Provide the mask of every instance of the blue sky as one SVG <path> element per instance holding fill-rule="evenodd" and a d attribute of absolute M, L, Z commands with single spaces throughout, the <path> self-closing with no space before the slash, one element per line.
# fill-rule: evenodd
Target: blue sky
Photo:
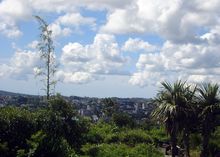
<path fill-rule="evenodd" d="M 220 54 L 219 50 L 220 46 L 220 14 L 219 10 L 220 4 L 220 0 L 194 0 L 190 1 L 178 0 L 170 0 L 166 1 L 160 0 L 98 0 L 94 1 L 88 0 L 39 0 L 35 1 L 31 0 L 2 0 L 0 3 L 0 41 L 1 45 L 0 52 L 0 89 L 3 90 L 34 94 L 45 94 L 41 89 L 42 83 L 36 78 L 34 72 L 42 63 L 40 60 L 39 53 L 36 47 L 39 37 L 38 23 L 33 17 L 33 15 L 38 15 L 48 22 L 52 31 L 55 49 L 56 61 L 60 66 L 55 76 L 59 81 L 56 87 L 56 92 L 66 95 L 72 95 L 102 97 L 109 97 L 113 96 L 124 97 L 153 97 L 159 89 L 161 81 L 168 81 L 172 82 L 178 79 L 188 80 L 189 83 L 200 83 L 207 81 L 218 82 L 220 73 Z"/>

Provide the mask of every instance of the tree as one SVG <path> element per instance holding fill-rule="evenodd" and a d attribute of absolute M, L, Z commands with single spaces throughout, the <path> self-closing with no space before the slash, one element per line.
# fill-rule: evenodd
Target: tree
<path fill-rule="evenodd" d="M 162 121 L 165 122 L 165 127 L 167 132 L 170 136 L 171 140 L 171 145 L 172 157 L 176 157 L 175 156 L 178 152 L 176 145 L 177 145 L 177 134 L 183 131 L 183 135 L 185 148 L 185 156 L 189 156 L 189 129 L 185 123 L 185 120 L 189 117 L 190 113 L 190 109 L 191 101 L 194 95 L 195 91 L 195 88 L 192 92 L 189 85 L 186 85 L 186 82 L 178 81 L 171 85 L 170 83 L 166 82 L 162 82 L 162 90 L 158 93 L 157 98 L 153 101 L 158 105 L 154 112 L 152 114 L 153 117 L 157 118 Z"/>
<path fill-rule="evenodd" d="M 198 88 L 199 93 L 198 98 L 198 104 L 200 108 L 200 112 L 199 117 L 201 121 L 201 133 L 203 138 L 202 141 L 202 146 L 201 157 L 208 157 L 209 155 L 209 148 L 208 150 L 209 141 L 211 134 L 214 130 L 216 126 L 215 123 L 216 119 L 216 115 L 219 114 L 220 104 L 219 106 L 220 101 L 219 92 L 219 87 L 217 84 L 213 84 L 209 83 L 203 85 Z"/>
<path fill-rule="evenodd" d="M 189 157 L 190 155 L 189 150 L 190 146 L 189 139 L 190 134 L 196 127 L 198 120 L 197 122 L 196 104 L 196 96 L 195 94 L 197 89 L 196 85 L 195 87 L 191 87 L 190 85 L 181 86 L 183 87 L 182 95 L 183 93 L 183 100 L 185 99 L 182 104 L 181 106 L 181 110 L 179 110 L 181 116 L 180 116 L 178 120 L 180 125 L 179 132 L 183 134 L 183 143 L 185 152 L 184 155 L 185 157 Z"/>
<path fill-rule="evenodd" d="M 49 134 L 53 132 L 55 132 L 54 136 L 58 132 L 60 137 L 61 135 L 70 145 L 72 147 L 78 152 L 81 146 L 84 142 L 84 134 L 86 134 L 88 130 L 88 122 L 81 117 L 79 117 L 76 111 L 72 105 L 61 97 L 62 96 L 58 95 L 55 97 L 51 98 L 49 102 L 50 104 L 50 111 L 51 117 L 50 115 L 48 123 L 49 125 L 47 130 L 51 129 L 53 129 L 47 133 Z M 56 126 L 61 125 L 56 129 L 58 130 L 53 131 Z M 54 124 L 55 121 L 55 124 L 53 128 L 52 125 Z"/>
<path fill-rule="evenodd" d="M 118 106 L 118 105 L 113 99 L 109 98 L 104 98 L 102 101 L 102 102 L 104 106 L 103 107 L 103 111 L 108 118 L 112 117 L 113 114 L 118 112 L 119 107 Z"/>
<path fill-rule="evenodd" d="M 119 127 L 129 127 L 131 128 L 135 126 L 135 121 L 132 119 L 133 118 L 126 113 L 120 112 L 117 113 L 115 113 L 112 115 L 112 119 L 115 124 Z"/>
<path fill-rule="evenodd" d="M 39 52 L 40 50 L 41 58 L 45 64 L 44 66 L 40 68 L 39 72 L 36 74 L 43 77 L 42 82 L 43 80 L 44 84 L 45 87 L 43 88 L 46 92 L 47 101 L 48 100 L 49 100 L 52 93 L 52 90 L 56 83 L 56 80 L 54 79 L 54 75 L 56 71 L 57 67 L 55 60 L 54 49 L 52 36 L 52 32 L 49 28 L 49 26 L 41 17 L 37 16 L 35 16 L 40 25 L 39 30 L 40 28 L 41 33 L 40 34 L 40 40 L 38 46 Z"/>

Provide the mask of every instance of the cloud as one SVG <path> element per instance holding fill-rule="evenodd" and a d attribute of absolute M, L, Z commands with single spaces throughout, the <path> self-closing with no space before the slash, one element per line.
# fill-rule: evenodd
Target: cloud
<path fill-rule="evenodd" d="M 41 12 L 56 12 L 58 13 L 66 10 L 70 10 L 75 8 L 74 5 L 74 1 L 71 2 L 71 0 L 52 0 L 54 1 L 48 0 L 30 0 L 31 4 L 35 11 L 36 10 L 37 10 Z"/>
<path fill-rule="evenodd" d="M 126 64 L 127 60 L 122 54 L 118 45 L 113 35 L 103 34 L 97 34 L 94 39 L 93 43 L 91 44 L 86 45 L 82 45 L 79 43 L 70 43 L 64 46 L 61 58 L 61 64 L 63 68 L 62 80 L 68 80 L 66 77 L 71 75 L 74 81 L 71 82 L 77 82 L 75 79 L 77 75 L 75 74 L 81 74 L 81 73 L 85 76 L 87 76 L 85 78 L 93 80 L 94 79 L 98 79 L 101 77 L 93 77 L 96 75 L 105 75 L 124 74 L 123 67 Z M 80 80 L 83 79 L 79 78 Z"/>
<path fill-rule="evenodd" d="M 65 83 L 83 84 L 87 83 L 95 79 L 93 75 L 91 73 L 83 72 L 76 72 L 74 73 L 70 72 L 58 71 L 56 74 L 57 78 L 60 78 L 58 79 Z"/>
<path fill-rule="evenodd" d="M 90 17 L 84 17 L 79 13 L 67 13 L 64 15 L 60 16 L 49 26 L 52 31 L 52 34 L 53 38 L 64 37 L 64 36 L 68 36 L 74 32 L 80 32 L 80 26 L 85 25 L 87 25 L 93 28 L 96 26 L 95 19 Z"/>
<path fill-rule="evenodd" d="M 0 32 L 10 38 L 14 38 L 18 37 L 22 35 L 22 33 L 19 29 L 16 23 L 19 21 L 24 20 L 25 20 L 31 17 L 31 11 L 29 3 L 25 0 L 16 0 L 18 1 L 10 0 L 2 0 L 0 4 Z"/>
<path fill-rule="evenodd" d="M 28 1 L 24 0 L 16 0 L 18 1 L 10 0 L 3 0 L 2 2 L 1 0 L 0 7 L 0 12 L 3 17 L 3 15 L 6 16 L 8 19 L 8 17 L 12 17 L 16 20 L 22 19 L 23 21 L 26 18 L 30 18 L 28 17 L 32 16 L 27 14 L 31 12 L 31 8 L 30 10 Z"/>
<path fill-rule="evenodd" d="M 59 24 L 57 23 L 53 23 L 49 25 L 49 28 L 52 32 L 52 38 L 54 39 L 60 37 L 69 36 L 72 32 L 73 31 L 69 28 L 65 28 L 67 27 L 61 28 L 63 27 Z"/>
<path fill-rule="evenodd" d="M 154 33 L 161 37 L 165 38 L 167 40 L 177 43 L 200 42 L 198 33 L 198 29 L 210 30 L 209 29 L 219 25 L 219 12 L 220 2 L 217 0 L 212 0 L 207 3 L 206 0 L 195 0 L 191 1 L 177 0 L 170 0 L 166 1 L 160 0 L 99 0 L 94 1 L 86 0 L 41 0 L 33 1 L 35 0 L 2 0 L 0 3 L 0 29 L 2 33 L 9 37 L 16 37 L 22 35 L 22 33 L 19 29 L 17 23 L 23 20 L 30 19 L 32 14 L 45 13 L 52 13 L 60 17 L 58 18 L 53 27 L 54 29 L 59 30 L 60 34 L 66 35 L 70 33 L 70 29 L 84 25 L 96 27 L 95 20 L 93 17 L 85 17 L 80 13 L 82 9 L 95 11 L 106 10 L 106 23 L 100 27 L 100 33 L 109 33 L 122 34 L 139 33 L 143 34 Z M 55 36 L 57 36 L 58 32 Z"/>
<path fill-rule="evenodd" d="M 138 38 L 129 38 L 124 44 L 122 48 L 123 51 L 132 52 L 137 52 L 141 51 L 150 52 L 156 51 L 157 47 L 153 45 L 152 45 L 149 43 Z"/>
<path fill-rule="evenodd" d="M 165 60 L 164 56 L 159 53 L 149 53 L 145 54 L 140 54 L 139 58 L 136 64 L 137 71 L 133 73 L 129 81 L 130 84 L 135 85 L 142 87 L 158 84 L 164 77 L 164 75 L 167 75 L 164 66 Z"/>
<path fill-rule="evenodd" d="M 6 23 L 0 22 L 0 32 L 10 38 L 16 38 L 22 35 L 22 33 L 14 23 L 8 23 L 10 22 Z"/>
<path fill-rule="evenodd" d="M 112 11 L 110 10 L 115 10 L 117 8 L 125 8 L 130 5 L 135 1 L 133 0 L 119 0 L 121 1 L 115 0 L 100 0 L 92 1 L 88 0 L 84 0 L 82 1 L 81 1 L 83 5 L 84 6 L 88 8 L 88 9 L 97 10 L 102 10 L 106 9 Z"/>
<path fill-rule="evenodd" d="M 82 45 L 78 43 L 69 43 L 63 47 L 63 54 L 61 60 L 63 63 L 76 62 L 86 62 L 90 60 L 91 59 L 92 59 L 90 55 L 89 57 L 88 49 L 86 48 Z"/>
<path fill-rule="evenodd" d="M 158 78 L 161 78 L 161 74 L 157 72 L 152 72 L 144 71 L 142 72 L 137 72 L 133 74 L 129 81 L 130 84 L 138 86 L 143 87 L 151 85 L 153 85 L 157 84 Z"/>
<path fill-rule="evenodd" d="M 41 61 L 40 62 L 40 57 L 39 53 L 34 52 L 30 51 L 25 51 L 17 50 L 10 60 L 10 63 L 8 64 L 0 64 L 0 68 L 1 74 L 0 72 L 0 77 L 10 78 L 19 79 L 27 79 L 29 75 L 33 75 L 34 69 L 35 67 L 40 65 Z"/>
<path fill-rule="evenodd" d="M 76 26 L 78 27 L 80 25 L 95 25 L 95 19 L 90 17 L 84 17 L 79 13 L 68 13 L 64 15 L 59 17 L 56 21 L 56 22 L 66 26 Z"/>
<path fill-rule="evenodd" d="M 148 32 L 146 33 L 152 32 L 156 32 L 159 26 L 158 19 L 163 13 L 165 10 L 173 7 L 175 3 L 171 4 L 169 3 L 172 1 L 165 1 L 167 2 L 161 1 L 157 1 L 159 0 L 153 1 L 141 0 L 137 0 L 136 2 L 129 6 L 125 8 L 120 8 L 116 9 L 111 13 L 108 15 L 107 19 L 107 23 L 103 26 L 101 27 L 101 31 L 114 33 L 118 34 L 125 33 L 143 33 Z"/>
<path fill-rule="evenodd" d="M 208 29 L 217 25 L 219 25 L 219 10 L 217 9 L 220 5 L 219 1 L 213 0 L 208 4 L 205 0 L 200 1 L 194 0 L 195 1 L 172 0 L 165 1 L 161 0 L 156 0 L 152 1 L 146 0 L 137 0 L 134 4 L 129 6 L 125 8 L 117 8 L 108 14 L 106 23 L 100 29 L 101 32 L 105 32 L 118 34 L 137 33 L 146 34 L 151 33 L 155 33 L 164 38 L 173 42 L 177 43 L 200 42 L 200 39 L 198 33 L 198 29 Z M 207 6 L 204 5 L 206 2 Z"/>
<path fill-rule="evenodd" d="M 60 65 L 55 77 L 59 80 L 66 83 L 70 83 L 81 84 L 96 80 L 104 79 L 104 76 L 111 75 L 124 75 L 129 73 L 124 68 L 127 63 L 128 59 L 124 57 L 117 42 L 116 41 L 114 35 L 104 34 L 97 34 L 94 38 L 94 40 L 91 44 L 83 45 L 79 43 L 69 43 L 63 47 L 61 57 L 58 61 Z M 0 77 L 5 77 L 17 79 L 27 79 L 29 75 L 33 75 L 39 71 L 38 67 L 42 65 L 43 63 L 40 58 L 40 54 L 37 52 L 33 52 L 29 50 L 17 50 L 10 60 L 10 64 L 1 64 L 0 67 L 1 72 Z M 33 41 L 27 46 L 31 49 L 35 48 L 38 43 L 37 41 Z"/>
<path fill-rule="evenodd" d="M 54 1 L 46 0 L 36 0 L 38 1 L 33 0 L 31 1 L 35 9 L 38 9 L 44 11 L 52 12 L 56 11 L 57 12 L 70 11 L 74 11 L 78 8 L 80 7 L 84 7 L 91 10 L 103 10 L 107 9 L 108 10 L 112 10 L 116 8 L 123 8 L 131 4 L 133 0 L 119 0 L 121 1 L 115 0 L 98 0 L 94 1 L 88 0 L 52 0 Z"/>
<path fill-rule="evenodd" d="M 53 32 L 53 37 L 66 36 L 70 35 L 73 31 L 72 30 L 73 28 L 77 29 L 82 25 L 90 25 L 95 28 L 95 19 L 90 17 L 83 17 L 79 12 L 75 12 L 79 10 L 73 8 L 79 8 L 78 3 L 77 3 L 73 1 L 65 0 L 61 1 L 59 0 L 55 0 L 52 2 L 49 0 L 40 1 L 19 0 L 13 1 L 15 0 L 4 0 L 0 2 L 0 32 L 6 36 L 10 38 L 15 38 L 20 36 L 23 34 L 19 28 L 17 24 L 21 21 L 33 19 L 32 15 L 35 14 L 39 14 L 39 12 L 43 13 L 48 12 L 54 12 L 58 17 L 60 13 L 62 12 L 66 13 L 62 16 L 61 16 L 53 23 L 50 26 Z"/>
<path fill-rule="evenodd" d="M 216 33 L 215 28 L 207 34 L 201 36 L 200 39 L 203 43 L 197 43 L 177 44 L 170 41 L 166 41 L 163 45 L 159 53 L 155 53 L 141 54 L 137 63 L 136 64 L 136 72 L 131 76 L 130 83 L 134 85 L 144 86 L 148 86 L 152 83 L 157 84 L 162 81 L 167 80 L 173 81 L 177 79 L 189 80 L 191 82 L 200 82 L 207 81 L 220 81 L 219 77 L 220 73 L 220 57 L 219 50 L 220 48 L 218 40 L 216 39 L 214 34 Z"/>
<path fill-rule="evenodd" d="M 210 43 L 210 45 L 217 44 L 217 46 L 220 42 L 220 26 L 217 26 L 213 27 L 210 31 L 206 33 L 201 36 L 202 39 L 207 41 L 209 45 Z"/>
<path fill-rule="evenodd" d="M 220 46 L 220 29 L 219 25 L 220 17 L 220 0 L 194 0 L 190 1 L 178 0 L 169 0 L 165 1 L 161 0 L 98 0 L 94 1 L 88 0 L 25 0 L 2 0 L 0 3 L 0 32 L 6 36 L 12 38 L 18 37 L 22 35 L 18 23 L 25 20 L 29 20 L 33 14 L 48 15 L 53 15 L 53 20 L 50 27 L 53 32 L 53 38 L 68 36 L 73 33 L 81 31 L 81 26 L 87 30 L 92 29 L 96 34 L 92 42 L 84 44 L 77 42 L 71 42 L 63 46 L 60 62 L 61 66 L 57 76 L 64 82 L 81 83 L 85 83 L 102 78 L 99 76 L 116 75 L 128 75 L 134 68 L 133 62 L 137 61 L 131 57 L 135 58 L 139 55 L 136 65 L 136 69 L 133 73 L 129 82 L 134 85 L 145 86 L 152 84 L 156 84 L 165 79 L 174 80 L 180 77 L 192 81 L 217 80 L 220 73 L 220 57 L 219 52 Z M 15 53 L 9 64 L 0 64 L 0 76 L 26 77 L 31 74 L 36 64 L 38 64 L 39 58 L 35 58 L 37 53 L 30 51 L 24 51 L 20 50 Z M 145 37 L 152 34 L 164 41 L 159 48 L 153 44 L 136 37 L 140 34 Z M 125 34 L 134 37 L 128 39 L 121 48 L 116 39 L 116 34 Z M 96 11 L 104 11 L 100 13 L 107 15 L 105 20 L 96 15 Z M 27 47 L 31 49 L 36 48 L 37 42 L 35 41 Z M 97 19 L 88 16 L 88 10 L 94 13 Z M 133 54 L 124 52 L 138 52 Z M 32 60 L 33 57 L 36 61 Z"/>
<path fill-rule="evenodd" d="M 37 49 L 39 42 L 40 41 L 35 40 L 33 41 L 27 45 L 28 48 L 33 49 Z"/>

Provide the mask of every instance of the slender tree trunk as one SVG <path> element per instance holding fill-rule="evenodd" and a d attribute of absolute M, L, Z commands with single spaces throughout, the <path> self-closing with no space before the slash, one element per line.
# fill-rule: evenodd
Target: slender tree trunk
<path fill-rule="evenodd" d="M 47 90 L 46 88 L 47 92 L 47 100 L 51 99 L 50 98 L 50 81 L 51 83 L 50 78 L 50 71 L 51 73 L 50 69 L 51 59 L 50 61 L 51 52 L 50 54 L 51 49 L 49 45 L 48 44 L 48 49 L 47 64 Z"/>
<path fill-rule="evenodd" d="M 47 100 L 49 100 L 50 96 L 50 78 L 49 74 L 50 70 L 49 69 L 49 65 L 47 68 L 47 90 L 46 88 L 47 92 Z"/>
<path fill-rule="evenodd" d="M 171 151 L 172 157 L 174 157 L 178 154 L 178 150 L 176 146 L 177 144 L 176 131 L 175 127 L 174 127 L 171 133 Z"/>
<path fill-rule="evenodd" d="M 189 148 L 189 133 L 188 129 L 184 128 L 183 135 L 184 150 L 184 157 L 190 157 Z"/>
<path fill-rule="evenodd" d="M 204 130 L 202 134 L 203 138 L 202 144 L 202 148 L 200 157 L 208 157 L 209 155 L 208 145 L 209 143 L 209 133 L 207 128 L 205 129 Z"/>

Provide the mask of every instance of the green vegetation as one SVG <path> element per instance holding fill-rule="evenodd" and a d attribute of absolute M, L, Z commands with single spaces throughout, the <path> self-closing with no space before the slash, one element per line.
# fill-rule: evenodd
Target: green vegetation
<path fill-rule="evenodd" d="M 142 144 L 138 144 L 133 147 L 131 147 L 125 144 L 106 144 L 94 145 L 88 144 L 83 146 L 82 151 L 83 151 L 85 155 L 84 157 L 129 157 L 127 156 L 132 157 L 163 157 L 163 154 L 156 149 L 153 145 Z"/>
<path fill-rule="evenodd" d="M 95 156 L 100 157 L 125 157 L 129 156 L 133 157 L 137 156 L 141 157 L 145 156 L 154 157 L 161 157 L 163 155 L 157 147 L 154 139 L 159 138 L 166 138 L 166 134 L 161 134 L 160 129 L 153 129 L 156 131 L 142 129 L 138 125 L 134 126 L 126 125 L 124 124 L 128 122 L 123 120 L 129 116 L 123 114 L 121 121 L 119 115 L 116 119 L 111 116 L 107 122 L 104 120 L 100 120 L 96 123 L 93 123 L 88 119 L 78 116 L 73 107 L 59 96 L 57 96 L 50 99 L 48 107 L 34 110 L 29 110 L 28 108 L 6 107 L 0 108 L 0 153 L 2 157 L 82 157 L 91 157 Z"/>
<path fill-rule="evenodd" d="M 171 153 L 173 157 L 178 153 L 177 144 L 184 147 L 184 156 L 189 157 L 190 155 L 190 143 L 195 147 L 195 145 L 200 146 L 200 148 L 195 148 L 200 151 L 201 151 L 200 156 L 205 157 L 214 156 L 213 154 L 219 153 L 220 149 L 216 143 L 210 140 L 214 132 L 219 124 L 218 117 L 220 113 L 220 107 L 219 86 L 216 84 L 212 84 L 210 83 L 192 87 L 185 82 L 178 81 L 173 84 L 167 82 L 163 82 L 161 91 L 159 92 L 155 101 L 157 107 L 152 116 L 165 124 L 165 128 L 170 137 L 171 147 Z M 192 140 L 190 141 L 190 134 L 194 134 Z M 192 153 L 196 154 L 194 149 Z M 218 133 L 217 131 L 216 136 L 217 138 Z M 193 143 L 196 142 L 197 144 Z"/>
<path fill-rule="evenodd" d="M 0 153 L 1 157 L 101 157 L 163 157 L 165 152 L 174 156 L 177 154 L 186 156 L 199 157 L 213 157 L 220 152 L 220 125 L 219 121 L 220 107 L 219 86 L 216 84 L 208 84 L 193 86 L 181 81 L 178 81 L 173 84 L 166 82 L 162 83 L 162 87 L 154 101 L 156 107 L 152 114 L 153 118 L 146 117 L 145 121 L 136 121 L 129 115 L 120 111 L 114 101 L 110 99 L 103 99 L 104 105 L 102 109 L 103 116 L 95 123 L 88 118 L 80 117 L 72 105 L 67 102 L 59 95 L 51 97 L 46 107 L 42 108 L 33 109 L 13 107 L 8 106 L 0 108 Z"/>

